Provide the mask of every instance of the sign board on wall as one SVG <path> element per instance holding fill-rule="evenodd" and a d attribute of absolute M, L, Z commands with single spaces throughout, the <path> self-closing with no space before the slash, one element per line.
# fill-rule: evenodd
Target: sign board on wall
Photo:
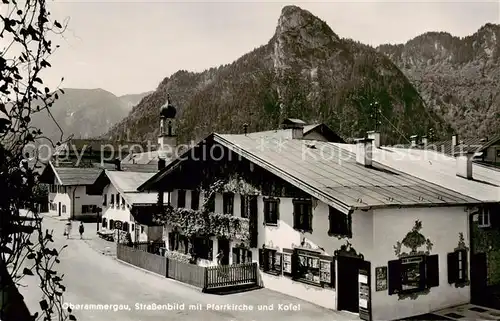
<path fill-rule="evenodd" d="M 359 315 L 360 319 L 364 320 L 371 321 L 371 317 L 370 294 L 370 288 L 369 275 L 368 271 L 360 269 L 358 277 L 359 289 Z"/>

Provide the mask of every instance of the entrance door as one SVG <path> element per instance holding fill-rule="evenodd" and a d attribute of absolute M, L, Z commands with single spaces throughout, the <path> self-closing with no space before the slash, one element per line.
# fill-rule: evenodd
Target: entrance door
<path fill-rule="evenodd" d="M 471 265 L 470 269 L 471 277 L 471 303 L 478 305 L 489 305 L 490 298 L 490 294 L 487 290 L 487 257 L 485 253 L 476 253 L 471 255 Z"/>
<path fill-rule="evenodd" d="M 223 257 L 221 261 L 221 264 L 224 265 L 229 265 L 230 244 L 229 241 L 229 240 L 220 238 L 222 239 L 218 239 L 218 249 L 219 253 L 221 250 L 223 253 Z"/>
<path fill-rule="evenodd" d="M 62 206 L 60 201 L 58 204 L 58 216 L 61 216 L 61 210 Z"/>
<path fill-rule="evenodd" d="M 359 313 L 359 272 L 360 268 L 364 268 L 365 261 L 359 258 L 344 256 L 337 256 L 337 274 L 338 272 L 337 281 L 337 310 L 346 310 L 355 313 Z"/>

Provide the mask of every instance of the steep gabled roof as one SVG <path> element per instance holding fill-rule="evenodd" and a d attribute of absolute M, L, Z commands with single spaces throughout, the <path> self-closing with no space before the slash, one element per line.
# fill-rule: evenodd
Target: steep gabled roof
<path fill-rule="evenodd" d="M 320 200 L 346 213 L 354 209 L 367 209 L 380 207 L 427 206 L 443 206 L 473 204 L 481 203 L 481 201 L 392 169 L 381 164 L 374 163 L 372 167 L 365 167 L 357 164 L 355 154 L 344 150 L 329 142 L 318 142 L 270 137 L 264 139 L 249 135 L 226 135 L 212 134 L 203 141 L 207 142 L 212 141 L 225 147 Z M 140 186 L 138 190 L 146 190 L 164 179 L 182 163 L 182 159 L 186 159 L 187 153 L 180 158 L 173 161 L 162 171 Z"/>
<path fill-rule="evenodd" d="M 342 137 L 341 137 L 325 124 L 321 123 L 319 124 L 304 125 L 303 130 L 303 135 L 304 139 L 308 139 L 308 135 L 309 136 L 315 133 L 319 134 L 325 137 L 326 141 L 343 143 L 344 141 Z M 275 130 L 264 131 L 247 133 L 247 136 L 259 138 L 264 137 L 273 137 L 287 139 L 292 139 L 292 129 L 277 129 Z"/>
<path fill-rule="evenodd" d="M 95 181 L 103 169 L 95 168 L 65 167 L 57 167 L 51 162 L 44 168 L 40 178 L 42 183 L 54 184 L 54 176 L 60 185 L 67 186 L 81 186 L 92 185 Z"/>
<path fill-rule="evenodd" d="M 108 170 L 103 170 L 93 186 L 93 192 L 98 195 L 102 194 L 104 186 L 111 184 L 123 197 L 130 206 L 141 204 L 155 204 L 157 201 L 158 193 L 139 192 L 137 189 L 140 185 L 152 177 L 154 173 L 120 171 Z M 165 193 L 164 198 L 166 204 L 168 201 L 168 193 Z"/>

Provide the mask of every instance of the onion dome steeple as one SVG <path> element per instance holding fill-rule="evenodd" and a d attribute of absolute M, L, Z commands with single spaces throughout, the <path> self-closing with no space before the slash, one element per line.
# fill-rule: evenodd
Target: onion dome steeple
<path fill-rule="evenodd" d="M 175 118 L 177 111 L 175 107 L 173 105 L 170 100 L 170 96 L 171 95 L 167 94 L 167 100 L 165 104 L 160 108 L 160 116 L 168 119 L 172 119 Z"/>

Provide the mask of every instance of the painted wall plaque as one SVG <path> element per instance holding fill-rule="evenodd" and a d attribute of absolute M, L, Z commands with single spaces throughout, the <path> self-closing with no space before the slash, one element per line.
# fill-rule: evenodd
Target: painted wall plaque
<path fill-rule="evenodd" d="M 283 274 L 287 275 L 291 275 L 292 273 L 291 254 L 289 253 L 283 253 Z"/>
<path fill-rule="evenodd" d="M 327 283 L 331 283 L 331 267 L 332 265 L 330 261 L 320 260 L 320 278 L 321 282 Z"/>
<path fill-rule="evenodd" d="M 375 271 L 376 277 L 376 291 L 386 291 L 387 289 L 387 267 L 385 266 L 383 267 L 376 267 Z"/>
<path fill-rule="evenodd" d="M 359 316 L 361 320 L 371 321 L 371 317 L 370 294 L 370 287 L 369 272 L 362 269 L 360 269 L 358 274 L 359 294 Z"/>

